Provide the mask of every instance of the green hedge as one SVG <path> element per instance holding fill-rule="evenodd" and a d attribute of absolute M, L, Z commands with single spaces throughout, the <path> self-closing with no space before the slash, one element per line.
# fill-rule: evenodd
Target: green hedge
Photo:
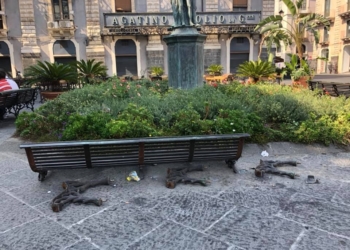
<path fill-rule="evenodd" d="M 334 143 L 350 145 L 350 101 L 343 98 L 333 98 L 321 95 L 317 92 L 301 89 L 295 89 L 288 86 L 261 84 L 245 86 L 237 82 L 226 85 L 220 85 L 216 88 L 211 86 L 200 87 L 192 90 L 176 90 L 168 88 L 167 82 L 152 82 L 146 81 L 128 82 L 112 79 L 107 82 L 99 85 L 88 86 L 65 93 L 52 101 L 48 101 L 33 113 L 22 112 L 16 121 L 17 132 L 21 137 L 39 141 L 97 139 L 126 138 L 156 136 L 213 134 L 239 133 L 244 132 L 252 134 L 251 141 L 261 143 L 272 141 L 286 141 L 306 143 L 320 142 L 326 144 Z"/>

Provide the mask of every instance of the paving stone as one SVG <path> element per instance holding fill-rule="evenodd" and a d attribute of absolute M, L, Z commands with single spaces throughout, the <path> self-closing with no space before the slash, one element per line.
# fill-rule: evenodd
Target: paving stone
<path fill-rule="evenodd" d="M 198 230 L 204 230 L 218 220 L 230 210 L 235 206 L 224 201 L 214 198 L 197 193 L 189 192 L 185 194 L 173 194 L 169 195 L 165 201 L 159 204 L 150 210 L 164 217 Z"/>
<path fill-rule="evenodd" d="M 322 250 L 343 250 L 350 249 L 350 240 L 333 235 L 315 229 L 311 229 L 306 231 L 306 233 L 302 236 L 301 241 L 297 243 L 295 250 L 315 250 L 313 249 Z"/>
<path fill-rule="evenodd" d="M 303 176 L 297 179 L 289 181 L 285 181 L 283 182 L 280 178 L 276 184 L 277 185 L 281 186 L 285 185 L 284 189 L 294 190 L 294 191 L 298 193 L 307 195 L 318 198 L 328 200 L 326 201 L 331 201 L 334 196 L 336 191 L 340 189 L 340 183 L 332 180 L 320 180 L 320 184 L 306 184 L 306 180 L 307 178 Z M 317 176 L 314 177 L 317 178 Z"/>
<path fill-rule="evenodd" d="M 86 240 L 82 240 L 84 241 L 80 241 L 65 249 L 66 250 L 97 250 L 100 248 L 98 248 L 93 245 L 88 241 Z"/>
<path fill-rule="evenodd" d="M 215 249 L 219 250 L 222 249 L 228 249 L 229 245 L 225 243 L 215 239 L 209 236 L 184 227 L 178 224 L 171 222 L 166 222 L 145 237 L 133 244 L 126 249 L 131 250 L 140 250 L 157 249 L 161 250 L 166 249 L 174 249 L 189 250 L 196 249 L 200 250 Z"/>
<path fill-rule="evenodd" d="M 331 232 L 341 235 L 349 237 L 350 235 L 350 206 L 345 206 L 340 204 L 328 202 L 324 200 L 300 194 L 295 194 L 292 198 L 284 208 L 281 212 L 281 216 L 298 222 L 303 223 Z"/>
<path fill-rule="evenodd" d="M 30 185 L 38 181 L 37 173 L 35 173 L 28 169 L 24 170 L 21 170 L 0 176 L 0 188 L 7 189 L 7 190 Z"/>
<path fill-rule="evenodd" d="M 0 199 L 2 203 L 0 207 L 0 233 L 12 228 L 20 225 L 41 216 L 41 214 L 35 210 L 21 202 L 10 196 L 0 191 Z"/>
<path fill-rule="evenodd" d="M 238 188 L 236 187 L 229 189 L 224 192 L 220 194 L 219 198 L 232 203 L 236 205 L 244 206 L 250 208 L 254 208 L 269 214 L 277 214 L 280 209 L 287 203 L 290 198 L 295 192 L 295 190 L 287 188 L 283 185 L 277 185 L 273 186 L 269 185 L 263 185 L 254 187 L 250 187 L 246 185 L 240 186 Z"/>
<path fill-rule="evenodd" d="M 11 157 L 4 153 L 3 153 L 1 154 L 0 155 L 0 176 L 4 174 L 6 174 L 20 170 L 24 170 L 29 168 L 28 163 L 26 163 L 19 159 L 15 159 L 14 157 Z"/>
<path fill-rule="evenodd" d="M 72 229 L 88 237 L 97 245 L 103 249 L 124 249 L 135 241 L 153 230 L 162 223 L 163 219 L 159 215 L 137 209 L 130 204 L 118 204 L 94 216 L 88 218 L 80 224 L 74 225 Z"/>
<path fill-rule="evenodd" d="M 2 153 L 8 152 L 21 154 L 25 152 L 23 149 L 20 149 L 18 143 L 19 141 L 15 139 L 15 140 L 8 139 L 0 144 L 0 152 L 4 152 Z"/>
<path fill-rule="evenodd" d="M 103 178 L 99 174 L 99 170 L 93 171 L 75 170 L 71 173 L 69 173 L 69 170 L 62 170 L 62 173 L 57 172 L 57 173 L 50 175 L 42 182 L 34 181 L 30 184 L 26 185 L 26 187 L 20 187 L 11 189 L 9 192 L 30 204 L 31 205 L 37 205 L 41 203 L 46 201 L 51 200 L 60 193 L 64 191 L 62 187 L 62 182 L 70 180 L 78 180 L 82 181 L 100 178 Z M 92 175 L 91 174 L 92 172 L 96 172 Z M 107 190 L 110 191 L 110 189 Z"/>
<path fill-rule="evenodd" d="M 5 233 L 0 235 L 0 249 L 13 250 L 46 249 L 54 250 L 57 249 L 61 249 L 65 246 L 71 245 L 79 239 L 79 237 L 68 230 L 62 227 L 56 223 L 50 220 L 43 218 L 30 222 Z"/>
<path fill-rule="evenodd" d="M 55 183 L 41 182 L 37 181 L 32 184 L 26 186 L 13 189 L 12 188 L 9 192 L 12 194 L 25 202 L 30 205 L 33 206 L 37 205 L 46 201 L 52 200 L 53 198 L 63 191 L 63 188 L 61 187 L 61 183 Z"/>
<path fill-rule="evenodd" d="M 40 204 L 34 207 L 39 210 L 46 215 L 46 216 L 63 225 L 69 227 L 78 222 L 86 218 L 98 213 L 107 208 L 111 205 L 109 201 L 105 202 L 102 206 L 91 205 L 87 205 L 83 204 L 82 205 L 72 204 L 66 205 L 61 212 L 53 212 L 51 206 L 51 200 Z M 87 194 L 86 197 L 93 198 L 101 198 L 88 195 Z"/>
<path fill-rule="evenodd" d="M 339 203 L 345 204 L 349 206 L 350 206 L 350 183 L 342 183 L 341 186 L 337 192 L 336 192 L 334 197 L 332 201 Z"/>
<path fill-rule="evenodd" d="M 273 216 L 263 213 L 265 212 L 250 209 L 243 207 L 237 207 L 209 229 L 206 233 L 212 235 L 218 239 L 243 248 L 252 250 L 257 249 L 261 250 L 264 249 L 269 250 L 273 249 L 280 250 L 289 249 L 303 229 L 302 225 L 295 223 Z"/>

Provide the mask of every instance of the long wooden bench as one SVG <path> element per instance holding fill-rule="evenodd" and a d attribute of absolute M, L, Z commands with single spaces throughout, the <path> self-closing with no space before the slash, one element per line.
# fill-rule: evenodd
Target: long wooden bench
<path fill-rule="evenodd" d="M 6 111 L 13 114 L 17 117 L 20 111 L 25 108 L 28 108 L 34 111 L 34 107 L 35 101 L 37 97 L 37 89 L 33 88 L 28 88 L 26 89 L 22 89 L 0 92 L 0 107 L 5 107 Z"/>
<path fill-rule="evenodd" d="M 344 96 L 349 99 L 350 95 L 350 83 L 337 83 L 333 82 L 313 81 L 309 81 L 309 88 L 310 90 L 314 90 L 318 89 L 321 90 L 322 94 L 331 96 L 335 97 Z"/>
<path fill-rule="evenodd" d="M 143 173 L 143 166 L 164 163 L 186 162 L 216 160 L 225 160 L 228 165 L 236 172 L 234 165 L 237 160 L 241 157 L 244 139 L 250 136 L 249 134 L 228 134 L 226 135 L 212 135 L 190 136 L 166 137 L 142 138 L 131 139 L 109 140 L 76 141 L 64 142 L 57 142 L 22 144 L 20 148 L 25 149 L 29 164 L 32 171 L 39 173 L 39 181 L 43 181 L 49 170 L 87 168 L 95 168 L 138 165 L 142 175 Z"/>

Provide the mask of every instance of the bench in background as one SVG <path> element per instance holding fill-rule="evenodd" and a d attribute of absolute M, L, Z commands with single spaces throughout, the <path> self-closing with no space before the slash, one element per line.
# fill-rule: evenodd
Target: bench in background
<path fill-rule="evenodd" d="M 141 172 L 143 171 L 143 167 L 147 165 L 166 163 L 221 160 L 225 160 L 228 165 L 236 172 L 234 164 L 241 157 L 244 141 L 250 134 L 229 134 L 227 135 L 212 135 L 190 136 L 166 137 L 142 138 L 131 139 L 109 140 L 76 141 L 64 142 L 56 142 L 25 144 L 20 145 L 20 148 L 25 149 L 29 164 L 32 171 L 39 173 L 39 181 L 43 181 L 49 170 L 86 168 L 95 168 L 138 165 Z"/>
<path fill-rule="evenodd" d="M 309 81 L 309 88 L 310 90 L 314 90 L 318 89 L 321 90 L 324 95 L 327 95 L 335 97 L 344 96 L 349 99 L 350 95 L 350 83 L 337 83 L 333 82 L 313 81 Z"/>
<path fill-rule="evenodd" d="M 17 117 L 20 111 L 25 108 L 28 108 L 34 111 L 34 107 L 35 101 L 37 97 L 37 89 L 35 88 L 29 88 L 27 89 L 22 89 L 0 92 L 0 107 L 5 107 L 8 113 L 14 114 Z"/>

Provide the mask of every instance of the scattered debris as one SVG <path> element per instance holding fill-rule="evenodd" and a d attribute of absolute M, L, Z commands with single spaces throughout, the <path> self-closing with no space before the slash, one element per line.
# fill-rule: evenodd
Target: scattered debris
<path fill-rule="evenodd" d="M 69 203 L 82 204 L 94 204 L 97 206 L 101 206 L 104 201 L 102 199 L 90 198 L 85 197 L 80 194 L 84 192 L 89 188 L 94 187 L 100 185 L 109 185 L 115 181 L 107 177 L 99 180 L 92 180 L 83 182 L 77 181 L 67 181 L 62 183 L 62 187 L 65 189 L 62 193 L 55 197 L 51 203 L 51 207 L 54 212 L 58 212 L 62 211 L 64 206 Z"/>
<path fill-rule="evenodd" d="M 266 157 L 270 156 L 268 155 L 270 154 L 266 151 L 262 151 L 261 156 Z"/>
<path fill-rule="evenodd" d="M 201 165 L 197 165 L 199 166 L 192 166 L 177 168 L 170 168 L 167 170 L 166 187 L 171 189 L 175 188 L 177 183 L 194 184 L 199 184 L 203 186 L 207 186 L 210 182 L 209 180 L 201 179 L 196 179 L 187 177 L 187 173 L 189 172 L 198 171 L 203 171 L 203 166 Z"/>
<path fill-rule="evenodd" d="M 290 177 L 292 180 L 293 178 L 300 176 L 294 173 L 282 171 L 277 168 L 278 166 L 283 165 L 287 165 L 298 166 L 296 165 L 301 163 L 294 161 L 277 161 L 265 160 L 267 161 L 260 160 L 260 164 L 255 168 L 255 176 L 260 177 L 264 177 L 264 174 L 267 173 L 283 176 L 285 175 Z"/>
<path fill-rule="evenodd" d="M 140 178 L 138 176 L 136 171 L 131 171 L 133 172 L 130 172 L 126 179 L 128 181 L 138 181 L 136 182 L 140 181 Z"/>
<path fill-rule="evenodd" d="M 307 184 L 319 184 L 320 183 L 319 179 L 317 179 L 312 175 L 308 175 L 306 181 Z"/>

